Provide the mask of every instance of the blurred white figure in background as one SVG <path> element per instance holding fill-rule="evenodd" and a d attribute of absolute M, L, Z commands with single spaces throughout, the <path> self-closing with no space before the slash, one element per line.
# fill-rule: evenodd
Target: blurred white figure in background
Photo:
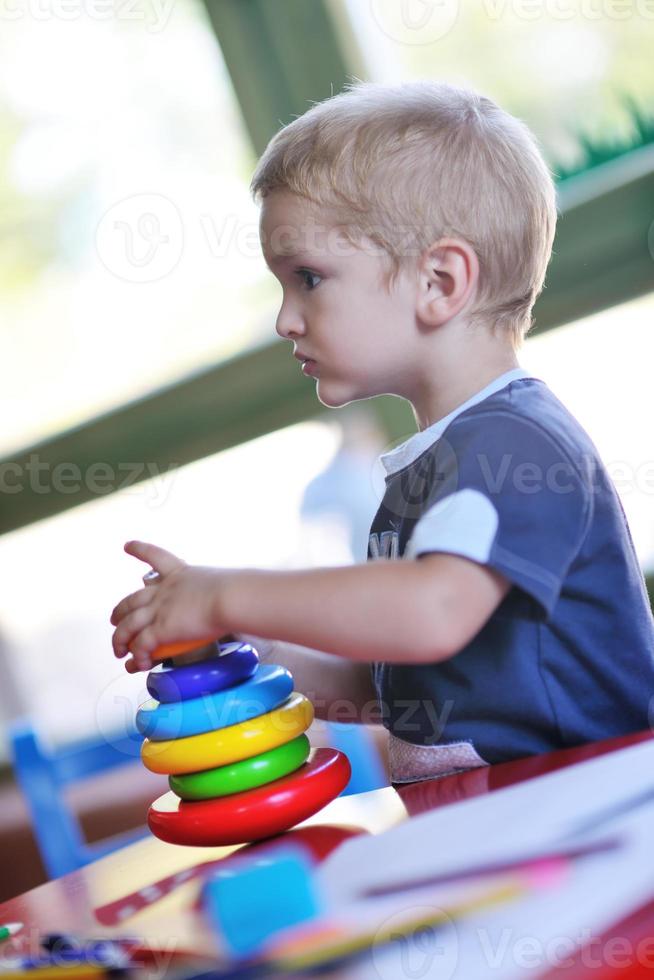
<path fill-rule="evenodd" d="M 7 726 L 13 721 L 27 713 L 28 708 L 24 692 L 15 672 L 14 666 L 16 662 L 16 651 L 5 634 L 0 632 L 0 671 L 2 678 L 0 685 L 0 730 L 2 734 L 0 738 L 0 760 L 5 761 L 8 757 L 8 747 L 6 739 Z"/>

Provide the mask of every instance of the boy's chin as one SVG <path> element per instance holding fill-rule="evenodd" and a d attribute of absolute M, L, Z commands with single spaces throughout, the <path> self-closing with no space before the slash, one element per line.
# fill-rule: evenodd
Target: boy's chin
<path fill-rule="evenodd" d="M 318 379 L 316 387 L 316 392 L 318 399 L 325 407 L 332 408 L 339 408 L 366 396 L 358 393 L 352 386 L 339 385 L 332 383 L 327 383 L 322 379 Z"/>

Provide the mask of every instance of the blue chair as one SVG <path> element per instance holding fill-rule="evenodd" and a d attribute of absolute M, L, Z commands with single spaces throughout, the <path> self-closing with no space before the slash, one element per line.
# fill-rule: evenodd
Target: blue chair
<path fill-rule="evenodd" d="M 148 834 L 145 827 L 115 836 L 101 842 L 89 844 L 85 841 L 78 821 L 65 799 L 64 789 L 69 784 L 89 776 L 133 762 L 138 756 L 142 736 L 136 731 L 132 734 L 121 734 L 112 739 L 102 738 L 89 739 L 72 744 L 56 751 L 47 748 L 28 719 L 20 719 L 9 727 L 9 742 L 16 779 L 23 792 L 29 808 L 35 836 L 46 872 L 51 878 L 60 877 Z"/>
<path fill-rule="evenodd" d="M 343 796 L 370 791 L 386 787 L 389 783 L 373 739 L 364 726 L 354 723 L 327 722 L 328 744 L 344 752 L 349 758 L 352 769 L 351 779 L 340 795 Z"/>

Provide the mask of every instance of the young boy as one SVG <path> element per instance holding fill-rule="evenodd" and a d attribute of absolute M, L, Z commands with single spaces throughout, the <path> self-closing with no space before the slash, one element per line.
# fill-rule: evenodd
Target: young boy
<path fill-rule="evenodd" d="M 520 368 L 515 354 L 531 324 L 531 307 L 542 288 L 557 221 L 553 182 L 529 129 L 484 96 L 445 84 L 426 81 L 395 86 L 361 83 L 307 111 L 271 139 L 251 183 L 261 203 L 261 242 L 266 262 L 284 289 L 276 327 L 315 384 L 318 400 L 328 408 L 390 392 L 412 403 L 418 432 L 382 458 L 387 488 L 371 529 L 368 562 L 346 567 L 289 571 L 194 568 L 156 546 L 130 541 L 125 549 L 158 572 L 156 583 L 122 600 L 113 612 L 115 655 L 132 654 L 128 670 L 148 669 L 154 649 L 171 641 L 216 639 L 230 632 L 254 637 L 265 658 L 291 666 L 298 687 L 314 699 L 323 718 L 337 699 L 348 701 L 361 721 L 375 699 L 388 732 L 392 780 L 414 780 L 498 762 L 645 728 L 654 687 L 654 626 L 642 577 L 620 502 L 590 438 L 544 383 Z"/>

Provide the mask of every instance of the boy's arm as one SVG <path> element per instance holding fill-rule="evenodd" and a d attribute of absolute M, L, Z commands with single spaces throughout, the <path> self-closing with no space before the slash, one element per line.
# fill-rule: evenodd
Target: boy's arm
<path fill-rule="evenodd" d="M 456 653 L 477 634 L 512 586 L 502 574 L 466 558 L 437 552 L 411 560 L 377 560 L 358 565 L 297 571 L 274 571 L 244 570 L 229 574 L 218 591 L 218 617 L 230 631 L 243 630 L 320 650 L 359 662 L 424 663 L 443 661 Z"/>
<path fill-rule="evenodd" d="M 439 662 L 455 654 L 478 633 L 512 585 L 501 573 L 466 558 L 445 553 L 425 553 L 414 559 L 381 559 L 353 566 L 295 571 L 268 571 L 252 569 L 226 569 L 189 566 L 162 548 L 141 542 L 128 542 L 124 550 L 150 564 L 159 577 L 157 582 L 122 600 L 112 611 L 111 620 L 117 627 L 111 640 L 117 657 L 132 652 L 135 669 L 149 669 L 151 654 L 167 644 L 240 632 L 269 637 L 360 662 L 419 663 Z"/>
<path fill-rule="evenodd" d="M 287 668 L 294 677 L 294 689 L 306 695 L 313 703 L 316 717 L 323 720 L 351 723 L 381 724 L 381 714 L 370 672 L 370 665 L 366 663 L 357 663 L 300 645 L 238 632 L 237 639 L 253 644 L 259 653 L 261 662 L 279 664 Z"/>

